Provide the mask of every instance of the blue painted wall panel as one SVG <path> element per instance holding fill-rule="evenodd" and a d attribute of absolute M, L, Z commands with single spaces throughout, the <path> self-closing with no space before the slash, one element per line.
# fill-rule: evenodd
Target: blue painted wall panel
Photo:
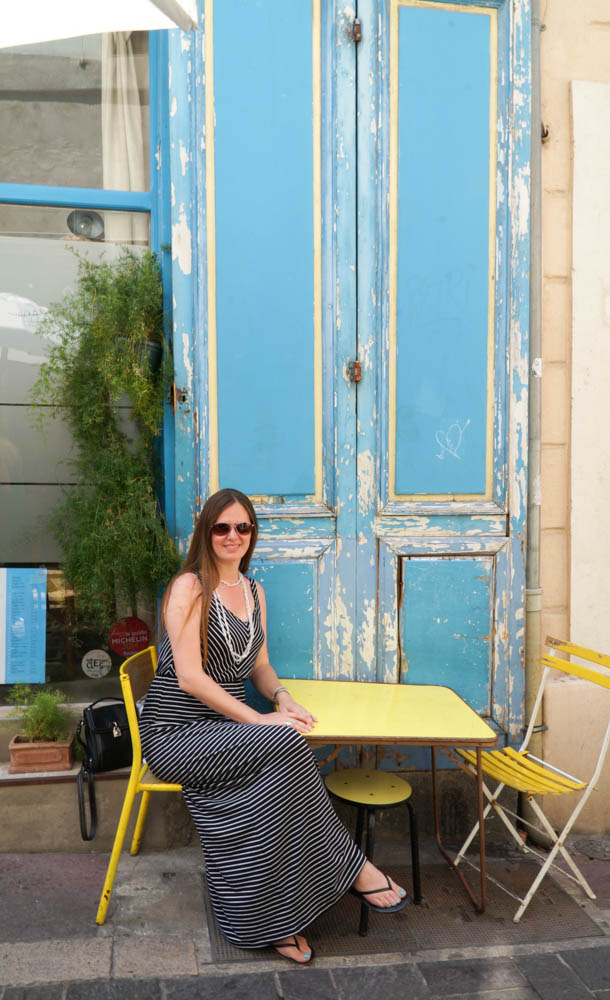
<path fill-rule="evenodd" d="M 216 186 L 216 278 L 218 358 L 220 486 L 234 485 L 251 494 L 303 495 L 314 492 L 313 293 L 312 9 L 310 0 L 262 0 L 254 5 L 248 0 L 224 0 L 214 8 L 214 55 Z"/>
<path fill-rule="evenodd" d="M 492 647 L 493 557 L 465 557 L 447 559 L 425 558 L 403 559 L 403 592 L 401 642 L 402 653 L 401 680 L 408 683 L 447 685 L 455 690 L 478 712 L 488 712 L 490 703 Z"/>
<path fill-rule="evenodd" d="M 284 562 L 257 564 L 253 561 L 252 568 L 254 577 L 264 587 L 267 605 L 267 632 L 270 661 L 279 675 L 306 678 L 313 678 L 313 654 L 315 638 L 314 613 L 314 599 L 316 562 Z"/>
<path fill-rule="evenodd" d="M 399 183 L 398 199 L 396 493 L 484 493 L 486 478 L 489 203 L 490 28 L 488 15 L 405 7 L 400 9 L 399 65 Z"/>

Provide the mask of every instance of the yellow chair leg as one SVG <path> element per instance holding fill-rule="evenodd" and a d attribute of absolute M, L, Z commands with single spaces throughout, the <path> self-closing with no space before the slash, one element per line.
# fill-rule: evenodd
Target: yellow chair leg
<path fill-rule="evenodd" d="M 137 855 L 140 849 L 144 825 L 146 817 L 150 796 L 150 792 L 143 791 L 135 827 L 130 850 L 130 855 Z"/>
<path fill-rule="evenodd" d="M 111 895 L 117 868 L 127 829 L 128 824 L 136 793 L 137 777 L 135 782 L 129 782 L 120 816 L 111 854 L 104 885 L 101 896 L 96 918 L 96 922 L 100 925 L 104 923 Z"/>

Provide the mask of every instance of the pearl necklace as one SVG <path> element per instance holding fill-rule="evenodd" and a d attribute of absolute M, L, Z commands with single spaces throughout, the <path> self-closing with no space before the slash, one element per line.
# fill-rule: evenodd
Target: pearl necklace
<path fill-rule="evenodd" d="M 254 632 L 252 616 L 252 611 L 250 606 L 245 579 L 241 573 L 239 581 L 242 586 L 247 613 L 248 633 L 248 640 L 244 651 L 240 654 L 235 651 L 232 641 L 227 619 L 225 607 L 218 597 L 216 589 L 213 593 L 213 596 L 219 620 L 221 631 L 225 640 L 234 663 L 238 666 L 249 654 L 253 645 Z"/>
<path fill-rule="evenodd" d="M 242 578 L 242 574 L 238 571 L 238 579 L 234 582 L 229 582 L 221 578 L 219 582 L 230 588 L 234 588 L 240 584 Z"/>

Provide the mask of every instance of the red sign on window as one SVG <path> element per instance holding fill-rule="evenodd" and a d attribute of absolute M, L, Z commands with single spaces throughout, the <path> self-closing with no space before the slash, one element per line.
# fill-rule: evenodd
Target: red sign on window
<path fill-rule="evenodd" d="M 137 617 L 126 617 L 121 619 L 112 626 L 109 635 L 109 644 L 112 650 L 123 657 L 127 657 L 146 648 L 150 643 L 150 630 L 146 623 Z"/>

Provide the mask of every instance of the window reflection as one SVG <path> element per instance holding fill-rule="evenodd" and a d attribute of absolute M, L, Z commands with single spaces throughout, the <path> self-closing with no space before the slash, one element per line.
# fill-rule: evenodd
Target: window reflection
<path fill-rule="evenodd" d="M 118 32 L 5 49 L 0 52 L 0 133 L 4 137 L 0 149 L 0 181 L 7 182 L 141 191 L 149 189 L 149 97 L 148 32 Z"/>
<path fill-rule="evenodd" d="M 0 563 L 24 564 L 58 562 L 62 557 L 53 538 L 44 526 L 45 518 L 58 502 L 63 488 L 68 488 L 74 477 L 69 458 L 74 457 L 72 441 L 67 425 L 61 418 L 45 422 L 44 436 L 33 423 L 30 393 L 50 347 L 52 334 L 38 335 L 37 328 L 50 303 L 61 299 L 74 287 L 77 275 L 77 256 L 70 249 L 92 260 L 117 258 L 124 243 L 139 245 L 133 238 L 114 243 L 78 239 L 68 229 L 67 220 L 71 210 L 45 207 L 0 205 L 0 505 L 4 515 L 0 520 Z M 149 217 L 143 213 L 101 212 L 105 234 L 108 229 L 132 233 L 137 230 L 148 238 Z M 121 411 L 125 426 L 129 427 L 130 409 L 126 405 Z"/>

